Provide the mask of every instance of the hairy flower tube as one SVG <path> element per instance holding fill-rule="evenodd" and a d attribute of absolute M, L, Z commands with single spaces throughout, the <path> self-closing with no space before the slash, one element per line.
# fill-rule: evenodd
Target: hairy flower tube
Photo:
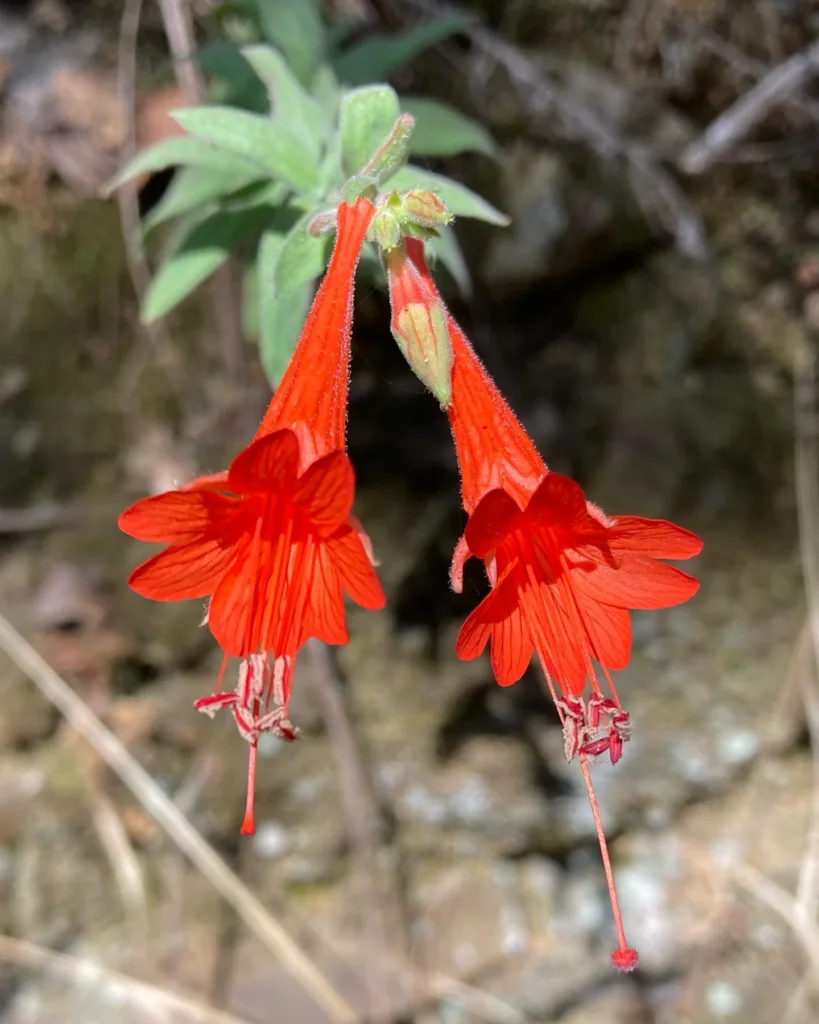
<path fill-rule="evenodd" d="M 368 610 L 384 607 L 384 595 L 373 569 L 369 541 L 351 512 L 354 494 L 354 474 L 345 446 L 354 275 L 363 243 L 375 207 L 363 197 L 353 205 L 340 205 L 335 249 L 284 378 L 273 397 L 252 443 L 235 458 L 226 472 L 195 480 L 187 488 L 140 500 L 121 514 L 118 526 L 131 537 L 169 545 L 133 571 L 128 584 L 145 598 L 162 601 L 209 597 L 206 622 L 225 655 L 215 694 L 197 702 L 195 707 L 210 714 L 227 707 L 250 746 L 247 805 L 241 832 L 254 833 L 254 790 L 258 739 L 266 730 L 288 740 L 299 734 L 287 717 L 295 655 L 310 636 L 334 645 L 348 642 L 343 594 Z M 231 656 L 241 659 L 238 684 L 233 692 L 220 692 L 226 659 Z"/>
<path fill-rule="evenodd" d="M 428 309 L 430 324 L 445 316 L 451 356 L 449 389 L 439 386 L 436 396 L 448 392 L 447 411 L 459 461 L 463 504 L 469 518 L 452 560 L 452 588 L 461 592 L 465 560 L 473 556 L 483 560 L 492 589 L 467 618 L 455 642 L 458 656 L 467 660 L 478 657 L 489 643 L 492 669 L 498 682 L 506 687 L 521 678 L 536 653 L 563 726 L 566 758 L 579 758 L 599 840 L 618 938 L 611 960 L 622 970 L 635 968 L 639 956 L 626 942 L 608 851 L 590 775 L 588 758 L 605 753 L 616 764 L 631 733 L 630 717 L 622 707 L 609 672 L 625 668 L 631 653 L 630 609 L 664 609 L 688 600 L 699 589 L 696 579 L 658 559 L 685 559 L 695 556 L 703 546 L 696 535 L 669 522 L 631 516 L 609 517 L 587 499 L 579 485 L 565 476 L 550 472 L 442 301 L 424 260 L 423 243 L 408 237 L 388 257 L 393 332 L 406 318 L 405 309 Z M 432 354 L 424 362 L 442 364 L 440 330 L 426 332 Z"/>

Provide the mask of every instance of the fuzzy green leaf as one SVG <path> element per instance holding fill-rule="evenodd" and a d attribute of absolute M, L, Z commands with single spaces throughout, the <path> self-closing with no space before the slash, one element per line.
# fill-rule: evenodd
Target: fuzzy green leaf
<path fill-rule="evenodd" d="M 370 159 L 389 136 L 400 113 L 398 97 L 393 89 L 385 85 L 374 85 L 352 90 L 343 97 L 341 105 L 341 144 L 342 166 L 345 175 L 349 176 L 360 170 Z"/>
<path fill-rule="evenodd" d="M 296 76 L 303 85 L 309 86 L 321 62 L 325 46 L 324 30 L 316 4 L 309 0 L 255 0 L 265 38 L 282 52 Z"/>
<path fill-rule="evenodd" d="M 280 53 L 271 47 L 260 45 L 243 48 L 242 53 L 264 84 L 268 93 L 270 108 L 274 121 L 302 141 L 312 154 L 317 159 L 323 147 L 327 124 L 322 109 L 316 100 L 304 90 Z"/>
<path fill-rule="evenodd" d="M 171 252 L 160 265 L 145 295 L 141 312 L 143 321 L 150 323 L 164 316 L 206 280 L 228 259 L 232 247 L 243 237 L 252 231 L 269 212 L 265 207 L 256 207 L 236 213 L 218 211 L 197 224 L 184 239 L 176 250 Z"/>
<path fill-rule="evenodd" d="M 252 165 L 239 154 L 220 149 L 199 138 L 187 136 L 178 136 L 165 139 L 140 152 L 104 186 L 104 193 L 109 194 L 131 179 L 145 173 L 153 173 L 170 168 L 180 166 L 206 167 L 220 172 L 241 174 L 254 169 Z"/>
<path fill-rule="evenodd" d="M 313 211 L 300 219 L 287 234 L 284 238 L 272 278 L 274 294 L 279 298 L 301 288 L 305 284 L 312 281 L 324 271 L 328 256 L 328 236 L 313 236 L 308 233 L 307 228 L 314 215 Z"/>
<path fill-rule="evenodd" d="M 444 157 L 466 152 L 479 152 L 495 157 L 497 150 L 494 141 L 482 125 L 449 106 L 428 98 L 415 96 L 401 96 L 401 109 L 415 118 L 415 125 L 409 149 L 415 155 L 434 157 Z"/>
<path fill-rule="evenodd" d="M 250 171 L 243 173 L 228 172 L 206 167 L 187 167 L 179 170 L 158 204 L 153 208 L 144 221 L 144 230 L 149 231 L 173 218 L 198 208 L 205 207 L 216 200 L 237 190 L 242 189 L 258 179 L 258 172 Z"/>
<path fill-rule="evenodd" d="M 508 226 L 510 219 L 477 194 L 457 182 L 445 177 L 412 165 L 406 165 L 384 185 L 385 190 L 407 191 L 417 188 L 430 189 L 439 196 L 453 215 L 474 218 L 499 226 Z"/>
<path fill-rule="evenodd" d="M 309 306 L 313 291 L 313 282 L 305 282 L 284 296 L 277 296 L 275 290 L 275 279 L 276 271 L 285 243 L 285 236 L 269 230 L 263 235 L 259 247 L 257 265 L 258 278 L 257 282 L 260 356 L 267 377 L 274 389 L 279 384 L 298 340 Z"/>
<path fill-rule="evenodd" d="M 383 80 L 396 70 L 407 64 L 425 49 L 462 30 L 475 20 L 463 14 L 446 14 L 427 20 L 403 32 L 391 35 L 377 34 L 347 49 L 335 62 L 335 68 L 340 80 L 351 85 L 359 85 Z"/>
<path fill-rule="evenodd" d="M 298 192 L 306 192 L 315 188 L 318 180 L 316 163 L 310 151 L 299 138 L 268 118 L 227 107 L 200 107 L 176 112 L 172 115 L 183 128 L 196 138 L 221 150 L 234 154 L 271 177 L 286 182 Z"/>

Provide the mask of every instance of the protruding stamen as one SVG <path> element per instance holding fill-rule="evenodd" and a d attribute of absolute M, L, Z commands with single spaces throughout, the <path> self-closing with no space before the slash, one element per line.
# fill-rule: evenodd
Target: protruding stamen
<path fill-rule="evenodd" d="M 255 835 L 255 830 L 254 810 L 255 792 L 255 784 L 257 753 L 257 742 L 253 741 L 250 747 L 248 774 L 247 792 L 245 813 L 241 828 L 241 835 Z"/>
<path fill-rule="evenodd" d="M 614 921 L 618 942 L 618 948 L 612 951 L 611 957 L 613 965 L 621 971 L 632 971 L 638 965 L 639 957 L 637 951 L 630 947 L 626 939 L 609 853 L 586 755 L 581 753 L 579 758 L 595 825 Z"/>

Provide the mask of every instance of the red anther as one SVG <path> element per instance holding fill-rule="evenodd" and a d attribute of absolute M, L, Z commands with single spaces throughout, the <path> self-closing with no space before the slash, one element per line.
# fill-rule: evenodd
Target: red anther
<path fill-rule="evenodd" d="M 587 743 L 580 748 L 580 753 L 588 756 L 597 756 L 603 753 L 610 748 L 611 736 L 607 735 Z"/>
<path fill-rule="evenodd" d="M 612 730 L 607 737 L 611 762 L 612 764 L 616 764 L 622 756 L 623 746 L 623 739 L 616 730 Z"/>
<path fill-rule="evenodd" d="M 237 700 L 236 693 L 222 693 L 195 700 L 194 705 L 195 709 L 213 717 L 218 710 L 233 706 Z"/>

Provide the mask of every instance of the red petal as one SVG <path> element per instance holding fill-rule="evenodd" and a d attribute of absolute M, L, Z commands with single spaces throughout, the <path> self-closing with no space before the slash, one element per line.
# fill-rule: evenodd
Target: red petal
<path fill-rule="evenodd" d="M 520 516 L 520 509 L 514 500 L 505 490 L 495 489 L 487 493 L 478 504 L 468 521 L 464 535 L 472 553 L 478 557 L 484 558 L 495 549 L 513 527 L 516 518 Z"/>
<path fill-rule="evenodd" d="M 668 521 L 629 516 L 614 519 L 615 525 L 605 533 L 612 550 L 637 552 L 657 558 L 676 559 L 685 559 L 696 556 L 702 550 L 702 540 L 695 534 Z"/>
<path fill-rule="evenodd" d="M 229 469 L 228 486 L 236 494 L 255 493 L 289 493 L 295 484 L 299 460 L 299 445 L 295 433 L 290 430 L 281 430 L 256 440 L 235 458 Z"/>
<path fill-rule="evenodd" d="M 599 603 L 586 599 L 581 605 L 582 615 L 591 648 L 592 655 L 600 664 L 613 671 L 623 670 L 629 663 L 631 651 L 631 628 L 629 612 L 625 609 Z"/>
<path fill-rule="evenodd" d="M 582 529 L 585 533 L 588 528 L 600 527 L 588 514 L 585 497 L 581 487 L 571 478 L 555 473 L 548 473 L 544 478 L 532 496 L 527 507 L 527 513 L 539 518 L 545 526 L 556 529 Z"/>
<path fill-rule="evenodd" d="M 576 569 L 571 572 L 572 584 L 580 595 L 603 604 L 635 609 L 657 609 L 675 606 L 691 598 L 698 590 L 699 584 L 697 580 L 678 569 L 642 555 L 622 555 L 619 568 L 614 568 L 601 561 L 593 570 Z"/>
<path fill-rule="evenodd" d="M 128 581 L 130 587 L 145 598 L 161 601 L 172 601 L 204 597 L 212 594 L 228 568 L 237 548 L 235 543 L 226 543 L 224 538 L 218 537 L 197 542 L 169 547 L 135 569 L 131 574 Z"/>
<path fill-rule="evenodd" d="M 346 644 L 350 638 L 347 630 L 343 596 L 338 576 L 326 546 L 322 544 L 317 551 L 308 603 L 303 617 L 301 643 L 310 637 L 314 637 L 328 644 L 337 645 Z"/>
<path fill-rule="evenodd" d="M 518 588 L 514 578 L 516 566 L 514 562 L 509 565 L 496 586 L 467 618 L 459 633 L 456 643 L 456 654 L 463 660 L 472 660 L 480 655 L 491 637 L 491 664 L 496 679 L 501 686 L 510 685 L 520 679 L 530 663 L 534 648 L 519 605 Z"/>
<path fill-rule="evenodd" d="M 140 500 L 121 513 L 118 520 L 118 527 L 128 535 L 142 541 L 170 543 L 192 540 L 214 529 L 226 526 L 239 510 L 241 504 L 237 499 L 206 492 L 171 491 L 156 496 Z"/>
<path fill-rule="evenodd" d="M 335 451 L 313 462 L 297 482 L 293 496 L 294 500 L 308 515 L 312 525 L 320 535 L 325 536 L 331 533 L 345 522 L 350 512 L 354 495 L 354 473 L 349 459 L 344 451 Z"/>
<path fill-rule="evenodd" d="M 564 574 L 551 583 L 539 578 L 525 590 L 523 597 L 523 609 L 536 649 L 545 669 L 564 690 L 574 694 L 582 693 L 590 664 L 590 653 L 585 624 L 579 616 L 568 577 Z"/>
<path fill-rule="evenodd" d="M 346 524 L 322 545 L 337 574 L 342 588 L 356 604 L 369 610 L 379 610 L 385 606 L 386 600 L 382 587 L 373 569 L 365 547 L 355 529 Z"/>

